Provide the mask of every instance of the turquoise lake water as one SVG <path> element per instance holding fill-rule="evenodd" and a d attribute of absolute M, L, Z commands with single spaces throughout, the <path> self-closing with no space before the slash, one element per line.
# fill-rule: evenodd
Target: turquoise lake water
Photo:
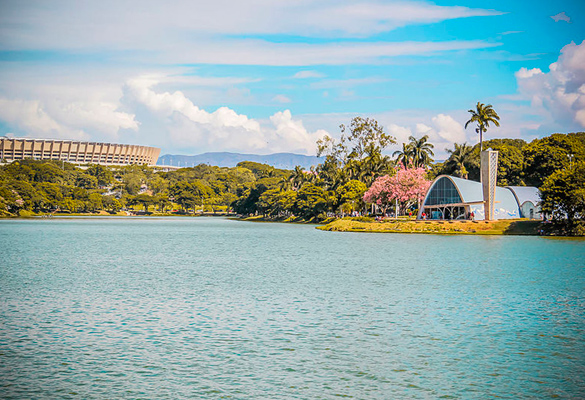
<path fill-rule="evenodd" d="M 46 220 L 1 220 L 0 230 L 0 399 L 210 398 L 259 399 L 330 399 L 342 396 L 363 399 L 585 398 L 585 241 L 534 237 L 503 237 L 336 233 L 319 231 L 307 225 L 253 223 L 214 218 L 67 218 Z"/>

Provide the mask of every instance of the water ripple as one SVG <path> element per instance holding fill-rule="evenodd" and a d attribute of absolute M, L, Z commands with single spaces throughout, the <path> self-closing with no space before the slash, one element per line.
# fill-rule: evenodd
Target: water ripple
<path fill-rule="evenodd" d="M 585 396 L 585 242 L 516 237 L 450 237 L 415 235 L 367 235 L 320 232 L 309 226 L 246 223 L 210 218 L 157 218 L 149 219 L 57 219 L 41 221 L 0 221 L 0 399 L 50 398 L 77 399 L 106 398 L 229 398 L 246 399 L 369 398 L 580 398 Z"/>

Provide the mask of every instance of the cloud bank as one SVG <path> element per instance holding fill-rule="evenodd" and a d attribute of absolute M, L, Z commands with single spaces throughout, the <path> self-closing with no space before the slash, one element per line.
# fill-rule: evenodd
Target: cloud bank
<path fill-rule="evenodd" d="M 54 0 L 48 8 L 42 0 L 24 2 L 13 0 L 5 0 L 0 17 L 0 45 L 5 49 L 67 49 L 82 48 L 143 49 L 151 50 L 169 46 L 173 43 L 183 46 L 187 38 L 202 37 L 232 36 L 241 34 L 254 35 L 285 35 L 323 37 L 366 37 L 409 25 L 434 23 L 447 20 L 472 17 L 500 15 L 498 11 L 455 6 L 440 6 L 424 1 L 368 1 L 330 0 L 253 0 L 244 2 L 231 0 L 202 1 L 178 0 L 170 5 L 164 2 L 130 0 L 122 2 L 114 0 L 103 0 L 99 2 L 83 2 L 67 0 Z"/>
<path fill-rule="evenodd" d="M 197 152 L 212 151 L 243 151 L 263 154 L 277 152 L 292 152 L 304 154 L 313 154 L 315 150 L 315 141 L 328 132 L 321 130 L 313 132 L 307 131 L 300 120 L 295 120 L 289 110 L 280 111 L 271 116 L 267 122 L 262 122 L 237 113 L 230 108 L 222 107 L 211 113 L 198 107 L 180 91 L 171 92 L 157 92 L 155 88 L 161 78 L 157 76 L 141 76 L 130 80 L 125 85 L 123 101 L 144 106 L 165 130 L 159 134 L 165 136 L 158 139 L 166 141 L 168 147 L 176 149 L 180 148 Z M 141 134 L 152 135 L 147 127 Z"/>
<path fill-rule="evenodd" d="M 520 94 L 531 102 L 531 106 L 537 113 L 547 115 L 550 123 L 554 123 L 562 127 L 566 130 L 585 128 L 585 41 L 578 45 L 573 42 L 563 47 L 557 61 L 549 66 L 549 73 L 537 68 L 532 69 L 522 68 L 515 74 L 518 84 Z"/>
<path fill-rule="evenodd" d="M 396 138 L 397 143 L 389 148 L 390 153 L 401 148 L 402 143 L 408 143 L 410 135 L 419 138 L 425 135 L 429 135 L 429 142 L 435 146 L 433 150 L 435 154 L 435 159 L 442 159 L 446 158 L 446 153 L 445 148 L 452 148 L 454 143 L 475 143 L 475 138 L 473 130 L 466 132 L 462 124 L 450 115 L 441 113 L 432 116 L 419 111 L 412 111 L 410 116 L 393 114 L 380 116 L 380 121 L 384 121 L 387 132 Z M 400 124 L 387 121 L 404 121 Z"/>

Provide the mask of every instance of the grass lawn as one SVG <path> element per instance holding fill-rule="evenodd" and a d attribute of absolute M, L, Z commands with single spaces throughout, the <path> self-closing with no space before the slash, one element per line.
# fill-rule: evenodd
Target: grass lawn
<path fill-rule="evenodd" d="M 486 235 L 538 235 L 540 229 L 541 221 L 527 220 L 519 220 L 477 221 L 403 221 L 392 220 L 381 222 L 364 222 L 346 219 L 340 219 L 318 228 L 327 231 L 356 232 L 417 233 L 440 234 L 463 234 Z"/>

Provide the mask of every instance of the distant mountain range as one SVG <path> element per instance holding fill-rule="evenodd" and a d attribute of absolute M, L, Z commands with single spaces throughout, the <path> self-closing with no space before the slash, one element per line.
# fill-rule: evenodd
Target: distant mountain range
<path fill-rule="evenodd" d="M 247 154 L 224 152 L 210 152 L 197 155 L 172 155 L 166 154 L 159 157 L 157 165 L 161 165 L 185 167 L 192 167 L 201 164 L 205 164 L 222 167 L 235 167 L 239 162 L 246 161 L 251 161 L 270 165 L 276 168 L 285 169 L 294 169 L 295 166 L 300 166 L 307 170 L 312 166 L 316 166 L 324 161 L 324 157 L 308 156 L 291 153 L 278 153 L 265 155 Z"/>

